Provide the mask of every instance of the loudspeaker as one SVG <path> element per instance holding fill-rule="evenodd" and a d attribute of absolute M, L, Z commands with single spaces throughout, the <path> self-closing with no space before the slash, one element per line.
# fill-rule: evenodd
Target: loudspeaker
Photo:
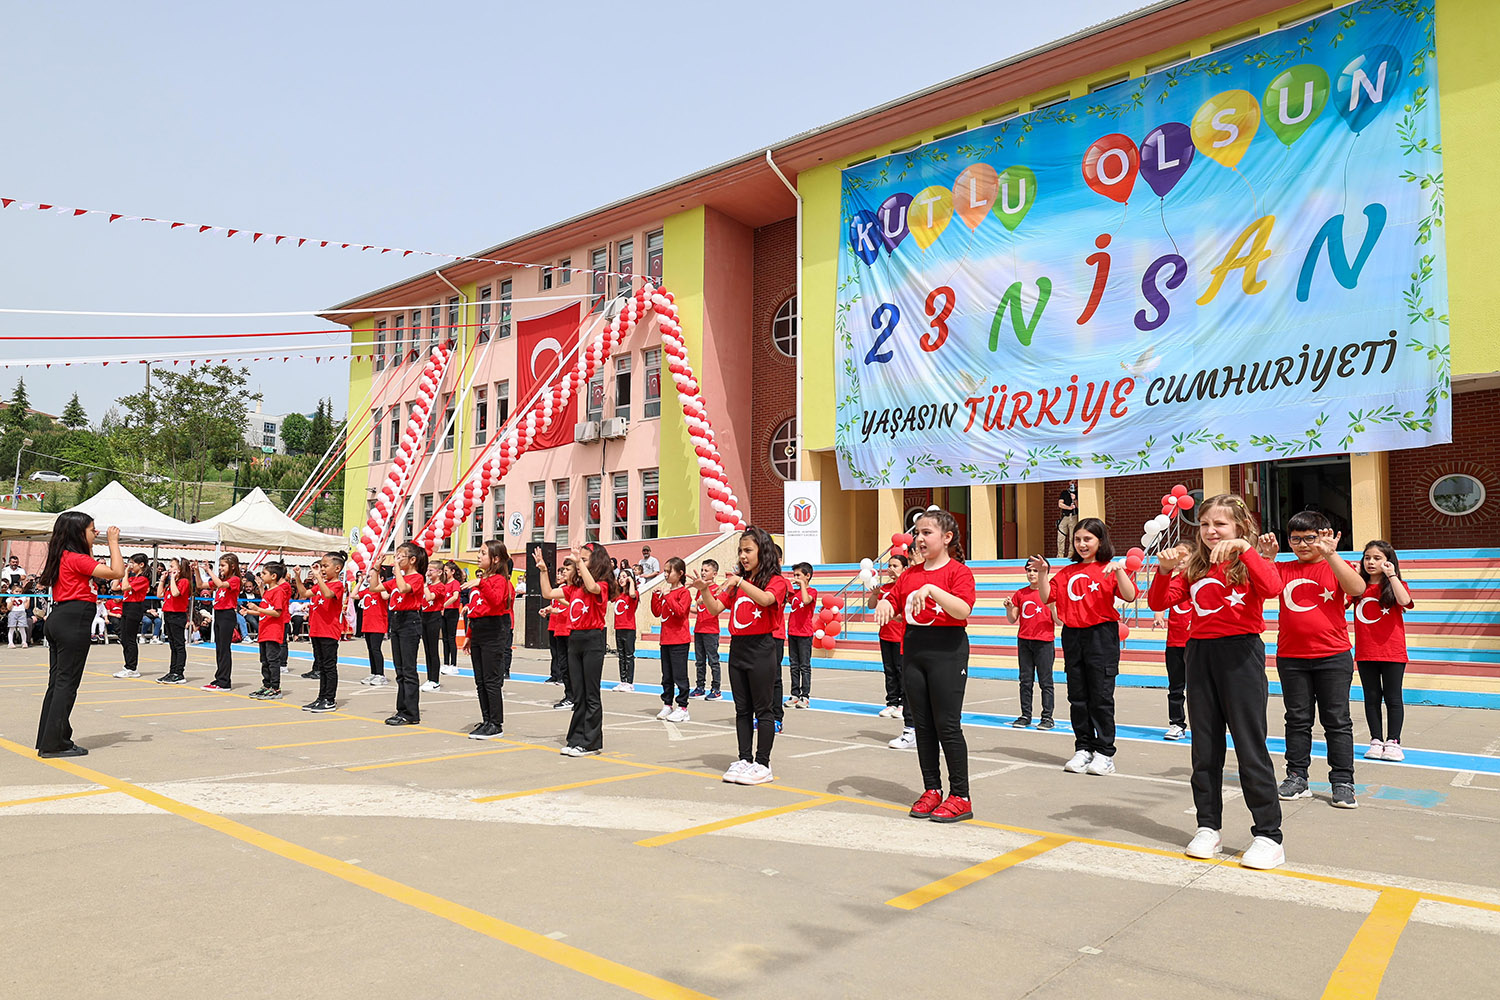
<path fill-rule="evenodd" d="M 549 581 L 556 581 L 556 544 L 548 542 L 528 542 L 525 549 L 525 578 L 526 590 L 524 606 L 524 617 L 525 621 L 524 642 L 526 648 L 537 649 L 550 649 L 550 634 L 548 630 L 548 619 L 540 614 L 541 609 L 550 603 L 542 595 L 541 574 L 546 573 Z M 536 562 L 535 551 L 541 549 L 543 561 L 540 565 Z"/>

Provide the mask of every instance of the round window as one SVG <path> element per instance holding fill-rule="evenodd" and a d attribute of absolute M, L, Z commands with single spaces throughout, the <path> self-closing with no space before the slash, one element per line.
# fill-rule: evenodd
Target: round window
<path fill-rule="evenodd" d="M 1204 491 L 1200 488 L 1189 490 L 1189 494 L 1195 500 L 1192 508 L 1185 510 L 1181 510 L 1179 516 L 1184 523 L 1194 526 L 1199 525 L 1198 517 L 1204 498 Z"/>
<path fill-rule="evenodd" d="M 788 357 L 796 358 L 798 346 L 798 331 L 797 298 L 793 296 L 780 306 L 773 320 L 772 327 L 773 342 L 781 353 Z"/>
<path fill-rule="evenodd" d="M 1466 474 L 1456 474 L 1443 477 L 1432 484 L 1429 491 L 1429 500 L 1434 509 L 1441 513 L 1452 516 L 1460 516 L 1472 513 L 1482 506 L 1486 498 L 1485 486 L 1476 478 Z"/>
<path fill-rule="evenodd" d="M 780 425 L 772 436 L 769 451 L 769 458 L 773 469 L 778 476 L 785 480 L 796 480 L 798 470 L 796 432 L 796 421 L 793 417 Z"/>

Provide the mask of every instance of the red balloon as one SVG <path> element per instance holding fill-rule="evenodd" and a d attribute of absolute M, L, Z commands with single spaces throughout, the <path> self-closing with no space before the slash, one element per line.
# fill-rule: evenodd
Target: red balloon
<path fill-rule="evenodd" d="M 1123 204 L 1128 200 L 1139 171 L 1140 161 L 1139 152 L 1133 140 L 1119 132 L 1097 139 L 1087 150 L 1082 165 L 1083 176 L 1089 187 L 1097 193 Z"/>
<path fill-rule="evenodd" d="M 1140 569 L 1144 562 L 1144 559 L 1142 555 L 1132 553 L 1127 555 L 1124 561 L 1126 569 L 1132 573 Z"/>
<path fill-rule="evenodd" d="M 1178 506 L 1169 504 L 1163 506 L 1162 514 L 1170 518 L 1176 517 L 1178 510 Z"/>
<path fill-rule="evenodd" d="M 1122 620 L 1118 626 L 1119 639 L 1122 641 L 1126 640 L 1130 634 L 1130 629 Z"/>
<path fill-rule="evenodd" d="M 816 640 L 820 647 L 826 650 L 833 651 L 836 647 L 836 640 L 830 635 L 826 635 L 820 640 Z"/>
<path fill-rule="evenodd" d="M 844 599 L 836 595 L 831 595 L 824 598 L 824 602 L 825 606 L 835 609 L 841 609 L 844 605 Z"/>
<path fill-rule="evenodd" d="M 1172 487 L 1171 492 L 1172 495 L 1180 498 L 1187 495 L 1188 491 L 1184 485 L 1179 484 Z"/>
<path fill-rule="evenodd" d="M 828 622 L 824 627 L 825 634 L 829 636 L 837 636 L 842 627 L 842 623 L 837 618 Z"/>
<path fill-rule="evenodd" d="M 914 536 L 909 533 L 903 533 L 900 537 L 901 545 L 905 548 L 909 548 L 914 542 Z"/>
<path fill-rule="evenodd" d="M 1170 494 L 1165 494 L 1161 499 L 1161 504 L 1165 507 L 1173 504 L 1175 498 Z"/>
<path fill-rule="evenodd" d="M 1190 495 L 1185 495 L 1179 498 L 1178 507 L 1184 510 L 1191 509 L 1195 504 L 1194 498 Z"/>

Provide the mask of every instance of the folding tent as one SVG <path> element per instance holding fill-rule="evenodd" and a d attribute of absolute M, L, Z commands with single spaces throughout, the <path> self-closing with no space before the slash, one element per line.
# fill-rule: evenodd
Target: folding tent
<path fill-rule="evenodd" d="M 281 511 L 260 488 L 256 487 L 251 493 L 227 510 L 199 523 L 196 527 L 216 529 L 223 544 L 270 550 L 285 550 L 321 552 L 348 548 L 343 535 L 324 533 L 302 525 Z"/>

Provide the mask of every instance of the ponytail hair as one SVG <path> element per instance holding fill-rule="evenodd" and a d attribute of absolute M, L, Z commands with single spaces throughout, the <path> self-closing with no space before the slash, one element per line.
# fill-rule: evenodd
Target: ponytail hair
<path fill-rule="evenodd" d="M 513 562 L 504 541 L 500 539 L 491 539 L 483 544 L 490 563 L 490 568 L 487 572 L 492 575 L 504 575 L 508 577 L 513 572 Z"/>
<path fill-rule="evenodd" d="M 1397 606 L 1398 602 L 1395 596 L 1391 581 L 1392 577 L 1403 580 L 1400 570 L 1399 558 L 1394 548 L 1389 542 L 1382 540 L 1372 540 L 1365 545 L 1362 551 L 1358 572 L 1367 585 L 1372 581 L 1365 567 L 1363 555 L 1371 549 L 1375 549 L 1381 552 L 1390 564 L 1393 573 L 1384 576 L 1379 600 L 1382 608 L 1391 608 Z"/>
<path fill-rule="evenodd" d="M 43 569 L 38 578 L 39 585 L 44 588 L 51 588 L 57 584 L 63 555 L 69 551 L 91 556 L 85 530 L 95 521 L 92 516 L 81 511 L 64 511 L 57 516 L 49 541 Z"/>
<path fill-rule="evenodd" d="M 941 533 L 951 533 L 952 537 L 947 549 L 950 558 L 960 563 L 965 562 L 960 530 L 955 517 L 949 511 L 939 508 L 930 508 L 917 516 L 914 522 L 914 526 L 924 520 L 932 520 L 937 526 Z"/>

